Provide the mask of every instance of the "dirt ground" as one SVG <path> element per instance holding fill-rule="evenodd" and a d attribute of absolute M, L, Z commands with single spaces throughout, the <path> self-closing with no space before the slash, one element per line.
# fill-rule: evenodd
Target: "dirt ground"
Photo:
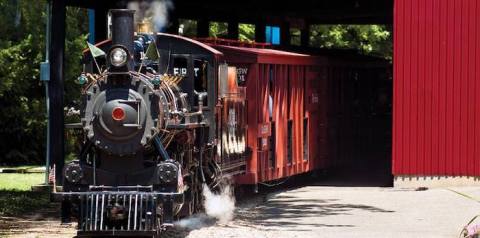
<path fill-rule="evenodd" d="M 75 225 L 61 225 L 58 219 L 59 212 L 58 207 L 53 204 L 48 207 L 35 212 L 36 213 L 18 217 L 0 217 L 0 237 L 38 238 L 51 237 L 57 238 L 72 237 L 75 235 Z"/>

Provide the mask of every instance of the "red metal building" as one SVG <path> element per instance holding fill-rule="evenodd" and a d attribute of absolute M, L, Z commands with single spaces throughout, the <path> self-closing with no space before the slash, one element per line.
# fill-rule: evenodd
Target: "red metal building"
<path fill-rule="evenodd" d="M 393 173 L 396 177 L 405 175 L 426 176 L 434 175 L 451 176 L 480 176 L 480 170 L 480 104 L 480 45 L 480 1 L 474 0 L 396 0 L 394 8 L 394 66 Z"/>

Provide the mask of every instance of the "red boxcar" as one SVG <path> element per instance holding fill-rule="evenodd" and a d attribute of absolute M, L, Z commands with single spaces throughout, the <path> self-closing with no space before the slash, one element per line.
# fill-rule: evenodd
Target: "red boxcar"
<path fill-rule="evenodd" d="M 372 167 L 389 165 L 391 149 L 391 89 L 390 64 L 385 61 L 367 57 L 351 56 L 343 57 L 330 54 L 320 53 L 314 56 L 270 49 L 219 45 L 212 44 L 214 48 L 223 53 L 223 58 L 229 66 L 236 66 L 237 81 L 241 87 L 245 87 L 247 106 L 247 145 L 253 152 L 247 163 L 247 173 L 237 177 L 237 183 L 250 184 L 273 180 L 318 169 L 326 169 L 334 166 L 341 167 L 356 166 L 363 163 L 372 162 Z"/>
<path fill-rule="evenodd" d="M 276 179 L 317 169 L 326 166 L 318 161 L 326 157 L 326 132 L 324 123 L 326 114 L 322 115 L 319 104 L 323 101 L 319 86 L 318 74 L 315 70 L 317 65 L 324 63 L 322 58 L 276 50 L 227 46 L 215 46 L 215 48 L 224 54 L 224 58 L 229 66 L 236 66 L 237 81 L 241 87 L 245 87 L 247 107 L 247 145 L 253 152 L 247 163 L 247 173 L 236 178 L 238 183 L 252 184 Z"/>

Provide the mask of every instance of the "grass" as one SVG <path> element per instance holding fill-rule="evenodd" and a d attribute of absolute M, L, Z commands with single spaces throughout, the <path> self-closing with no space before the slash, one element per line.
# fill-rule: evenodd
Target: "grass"
<path fill-rule="evenodd" d="M 49 194 L 40 192 L 31 192 L 31 186 L 43 183 L 44 179 L 44 173 L 38 173 L 20 174 L 16 173 L 0 173 L 0 215 L 9 215 L 7 216 L 24 214 L 26 212 L 32 212 L 49 204 Z"/>
<path fill-rule="evenodd" d="M 42 173 L 27 173 L 23 174 L 15 173 L 0 173 L 0 190 L 10 190 L 25 191 L 29 191 L 31 188 L 31 186 L 41 184 L 44 182 L 45 175 Z"/>
<path fill-rule="evenodd" d="M 40 165 L 25 165 L 21 166 L 1 166 L 0 168 L 18 169 L 30 169 L 42 166 Z"/>

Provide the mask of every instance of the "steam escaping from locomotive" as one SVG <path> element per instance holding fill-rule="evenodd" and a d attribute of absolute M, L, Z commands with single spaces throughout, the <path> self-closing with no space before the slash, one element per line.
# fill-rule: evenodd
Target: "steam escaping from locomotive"
<path fill-rule="evenodd" d="M 223 187 L 218 194 L 211 191 L 209 187 L 205 183 L 203 186 L 203 196 L 205 200 L 204 205 L 206 214 L 211 217 L 213 217 L 217 219 L 219 223 L 226 223 L 232 220 L 234 215 L 235 205 L 235 200 L 230 185 Z"/>
<path fill-rule="evenodd" d="M 168 26 L 169 20 L 169 11 L 173 10 L 174 6 L 173 2 L 170 0 L 156 0 L 152 1 L 134 1 L 128 3 L 128 8 L 136 11 L 136 22 L 138 23 L 145 20 L 152 22 L 154 27 L 153 30 L 157 32 L 161 32 Z"/>
<path fill-rule="evenodd" d="M 204 200 L 203 204 L 205 209 L 205 213 L 201 213 L 175 222 L 176 226 L 191 230 L 195 229 L 199 229 L 205 227 L 213 225 L 217 222 L 221 224 L 225 224 L 232 220 L 234 216 L 235 206 L 235 200 L 234 196 L 232 192 L 232 188 L 230 184 L 221 187 L 219 192 L 214 192 L 205 184 L 203 184 L 203 189 L 202 193 Z"/>
<path fill-rule="evenodd" d="M 201 214 L 196 214 L 190 217 L 179 220 L 180 221 L 175 222 L 175 226 L 176 226 L 189 230 L 199 229 L 205 227 L 210 226 L 215 224 L 215 222 L 214 218 L 212 218 L 203 213 L 199 213 Z"/>

